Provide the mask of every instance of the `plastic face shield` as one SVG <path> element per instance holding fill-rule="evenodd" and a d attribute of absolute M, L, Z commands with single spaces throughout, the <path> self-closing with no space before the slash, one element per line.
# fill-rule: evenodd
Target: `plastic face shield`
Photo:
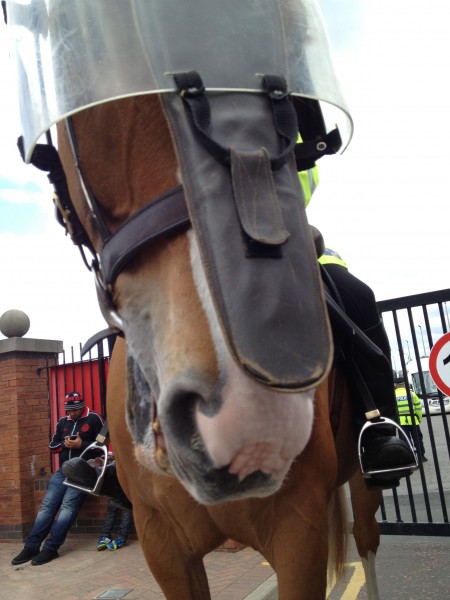
<path fill-rule="evenodd" d="M 351 137 L 352 123 L 332 67 L 328 41 L 317 0 L 94 0 L 8 0 L 7 7 L 12 49 L 17 68 L 20 110 L 27 160 L 38 138 L 56 122 L 84 108 L 109 101 L 141 94 L 174 92 L 175 88 L 172 73 L 195 70 L 199 73 L 208 91 L 231 91 L 262 92 L 262 74 L 284 75 L 292 94 L 320 100 L 329 129 L 338 124 L 345 148 Z"/>

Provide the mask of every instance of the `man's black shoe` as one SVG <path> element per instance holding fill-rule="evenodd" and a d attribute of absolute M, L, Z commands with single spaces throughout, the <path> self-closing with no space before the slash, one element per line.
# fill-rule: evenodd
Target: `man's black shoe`
<path fill-rule="evenodd" d="M 397 437 L 375 434 L 371 434 L 368 432 L 362 443 L 362 453 L 361 457 L 363 470 L 363 474 L 367 477 L 378 478 L 385 480 L 394 479 L 398 479 L 410 474 L 417 468 L 415 456 L 411 449 L 405 441 Z"/>
<path fill-rule="evenodd" d="M 44 547 L 40 553 L 32 559 L 31 564 L 37 566 L 45 564 L 59 557 L 58 551 Z"/>
<path fill-rule="evenodd" d="M 11 561 L 11 565 L 19 565 L 27 562 L 39 554 L 39 549 L 33 549 L 29 547 L 25 546 L 21 552 L 15 557 Z"/>

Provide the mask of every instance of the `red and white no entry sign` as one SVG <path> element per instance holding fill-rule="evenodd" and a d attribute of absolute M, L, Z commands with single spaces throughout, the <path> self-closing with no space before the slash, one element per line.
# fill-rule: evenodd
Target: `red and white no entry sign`
<path fill-rule="evenodd" d="M 450 333 L 446 333 L 434 344 L 431 350 L 429 360 L 429 367 L 430 373 L 437 387 L 446 395 L 450 395 Z"/>

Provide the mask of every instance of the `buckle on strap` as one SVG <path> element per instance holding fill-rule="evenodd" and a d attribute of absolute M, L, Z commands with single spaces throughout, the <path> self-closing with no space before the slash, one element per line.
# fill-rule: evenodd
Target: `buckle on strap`
<path fill-rule="evenodd" d="M 88 452 L 93 450 L 97 450 L 102 452 L 103 463 L 101 467 L 99 467 L 101 470 L 100 474 L 97 478 L 96 482 L 93 488 L 72 482 L 66 477 L 63 484 L 69 487 L 88 493 L 92 495 L 99 495 L 102 485 L 107 465 L 108 457 L 108 447 L 99 441 L 97 440 L 92 443 L 81 453 L 80 458 Z"/>

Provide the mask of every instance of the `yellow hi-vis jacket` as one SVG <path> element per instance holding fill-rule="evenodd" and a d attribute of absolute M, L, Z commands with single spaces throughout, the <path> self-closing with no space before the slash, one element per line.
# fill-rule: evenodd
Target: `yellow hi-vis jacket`
<path fill-rule="evenodd" d="M 316 188 L 319 182 L 318 168 L 315 164 L 313 168 L 303 171 L 298 171 L 299 180 L 303 190 L 305 199 L 305 207 L 307 207 Z M 297 143 L 302 143 L 302 139 L 299 132 L 298 134 Z"/>
<path fill-rule="evenodd" d="M 313 194 L 317 187 L 319 182 L 319 174 L 317 165 L 313 165 L 315 166 L 307 170 L 298 172 L 299 179 L 301 184 L 305 199 L 305 207 L 307 207 Z M 337 264 L 348 270 L 348 268 L 345 262 L 342 258 L 336 251 L 326 248 L 324 254 L 318 259 L 321 264 Z M 298 143 L 302 143 L 302 139 L 299 132 L 297 142 Z"/>
<path fill-rule="evenodd" d="M 408 400 L 407 391 L 403 385 L 395 389 L 395 393 L 397 401 L 397 405 L 400 422 L 400 425 L 411 425 L 413 424 Z M 414 422 L 416 425 L 420 424 L 422 417 L 422 407 L 421 402 L 417 395 L 412 391 L 410 391 L 411 398 L 413 406 Z"/>
<path fill-rule="evenodd" d="M 341 266 L 348 270 L 347 264 L 345 262 L 339 254 L 339 253 L 331 249 L 326 248 L 322 256 L 318 259 L 320 263 L 324 265 L 329 264 L 336 264 Z"/>

